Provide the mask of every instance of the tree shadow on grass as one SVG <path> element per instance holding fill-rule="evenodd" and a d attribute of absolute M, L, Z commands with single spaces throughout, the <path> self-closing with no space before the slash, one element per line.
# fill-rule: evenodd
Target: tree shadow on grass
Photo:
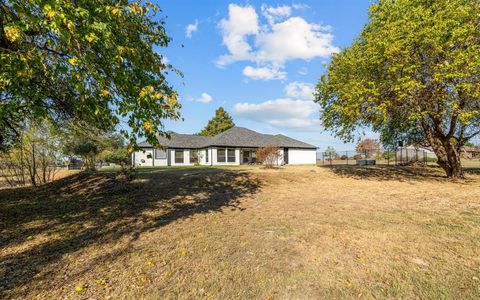
<path fill-rule="evenodd" d="M 480 175 L 480 168 L 465 168 L 464 170 L 467 175 L 470 174 Z"/>
<path fill-rule="evenodd" d="M 261 187 L 260 182 L 249 173 L 221 170 L 209 170 L 205 172 L 190 168 L 168 173 L 140 173 L 135 181 L 128 183 L 116 180 L 112 174 L 88 174 L 82 173 L 65 178 L 38 188 L 23 188 L 0 190 L 0 298 L 19 297 L 34 282 L 46 282 L 54 275 L 51 269 L 64 256 L 90 246 L 111 244 L 121 239 L 128 239 L 130 244 L 144 232 L 154 230 L 177 220 L 211 212 L 220 212 L 225 209 L 242 210 L 240 198 L 256 193 Z M 113 259 L 110 254 L 92 260 Z M 87 272 L 89 266 L 85 266 L 79 273 Z M 117 255 L 128 248 L 128 244 L 123 250 L 116 250 Z"/>
<path fill-rule="evenodd" d="M 403 167 L 399 166 L 366 166 L 344 165 L 335 165 L 331 166 L 324 166 L 328 168 L 334 173 L 341 176 L 359 179 L 367 179 L 381 181 L 444 181 L 448 180 L 445 175 L 442 169 L 438 167 L 413 167 L 407 166 Z"/>

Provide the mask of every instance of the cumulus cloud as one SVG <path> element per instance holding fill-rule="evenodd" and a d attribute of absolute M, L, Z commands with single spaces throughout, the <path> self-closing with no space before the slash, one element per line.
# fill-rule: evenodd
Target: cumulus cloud
<path fill-rule="evenodd" d="M 258 20 L 258 16 L 254 8 L 249 5 L 243 7 L 235 4 L 229 4 L 229 15 L 227 19 L 222 19 L 218 25 L 222 33 L 223 43 L 231 54 L 221 56 L 217 61 L 217 65 L 222 66 L 240 60 L 252 60 L 251 47 L 247 40 L 247 36 L 257 34 L 259 30 Z"/>
<path fill-rule="evenodd" d="M 314 90 L 312 85 L 308 83 L 294 81 L 290 83 L 285 87 L 285 91 L 286 95 L 293 98 L 297 98 L 309 100 L 313 100 L 314 98 L 313 94 Z"/>
<path fill-rule="evenodd" d="M 261 12 L 267 21 L 262 23 L 254 7 L 250 5 L 242 6 L 230 3 L 228 11 L 228 17 L 222 19 L 218 24 L 223 38 L 223 44 L 227 47 L 228 53 L 219 57 L 216 62 L 219 67 L 224 67 L 229 64 L 239 61 L 248 61 L 256 63 L 258 68 L 283 69 L 287 61 L 296 59 L 309 60 L 317 57 L 326 58 L 340 50 L 333 43 L 333 37 L 330 26 L 324 26 L 320 24 L 307 22 L 304 18 L 292 15 L 293 10 L 303 8 L 303 5 L 284 5 L 275 7 L 262 5 Z M 282 79 L 285 77 L 272 77 L 272 79 Z"/>
<path fill-rule="evenodd" d="M 256 40 L 256 44 L 259 49 L 256 55 L 257 59 L 261 61 L 267 61 L 284 62 L 288 60 L 299 59 L 308 60 L 317 57 L 327 57 L 332 54 L 339 51 L 338 47 L 333 46 L 333 36 L 329 31 L 329 27 L 313 23 L 309 23 L 301 17 L 292 17 L 282 22 L 273 24 L 270 32 L 263 32 L 258 35 Z"/>
<path fill-rule="evenodd" d="M 270 100 L 260 103 L 238 103 L 234 105 L 234 111 L 238 116 L 258 122 L 263 122 L 279 128 L 287 128 L 307 131 L 320 129 L 320 121 L 314 115 L 318 110 L 318 106 L 313 101 L 307 100 L 294 99 L 279 98 L 281 99 Z"/>
<path fill-rule="evenodd" d="M 195 22 L 186 26 L 185 33 L 187 38 L 191 38 L 193 33 L 197 31 L 198 29 L 198 20 L 195 20 Z"/>
<path fill-rule="evenodd" d="M 195 99 L 194 100 L 194 101 L 202 103 L 209 103 L 213 100 L 212 96 L 211 96 L 207 93 L 202 93 L 200 97 Z"/>
<path fill-rule="evenodd" d="M 243 75 L 251 79 L 256 80 L 264 80 L 285 79 L 286 77 L 286 72 L 283 71 L 278 68 L 272 67 L 258 67 L 258 68 L 250 66 L 248 66 L 243 69 Z"/>
<path fill-rule="evenodd" d="M 269 23 L 272 24 L 278 21 L 290 16 L 292 12 L 292 7 L 287 5 L 285 5 L 274 7 L 263 4 L 261 8 L 262 13 Z"/>

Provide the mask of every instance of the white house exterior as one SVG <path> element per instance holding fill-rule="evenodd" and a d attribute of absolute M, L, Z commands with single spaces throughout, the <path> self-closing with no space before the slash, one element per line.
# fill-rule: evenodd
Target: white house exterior
<path fill-rule="evenodd" d="M 160 137 L 158 143 L 162 146 L 163 150 L 157 149 L 148 143 L 144 142 L 140 143 L 140 150 L 132 153 L 132 164 L 135 166 L 186 166 L 198 164 L 201 165 L 233 165 L 252 164 L 256 163 L 256 150 L 267 145 L 277 145 L 280 149 L 280 157 L 278 163 L 279 165 L 312 164 L 316 164 L 316 146 L 310 145 L 283 135 L 273 135 L 263 134 L 241 127 L 234 127 L 222 133 L 212 137 L 208 137 L 193 135 L 170 133 L 170 138 Z"/>

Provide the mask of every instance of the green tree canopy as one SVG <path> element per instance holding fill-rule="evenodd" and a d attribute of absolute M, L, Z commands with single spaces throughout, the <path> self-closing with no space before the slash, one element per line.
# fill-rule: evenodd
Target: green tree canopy
<path fill-rule="evenodd" d="M 112 162 L 111 158 L 113 154 L 118 155 L 127 153 L 127 148 L 123 136 L 114 131 L 102 131 L 97 128 L 84 125 L 75 124 L 71 124 L 66 128 L 60 130 L 60 134 L 61 146 L 63 154 L 70 157 L 77 156 L 82 158 L 87 169 L 94 170 L 97 160 Z"/>
<path fill-rule="evenodd" d="M 480 132 L 480 2 L 475 0 L 437 0 L 433 1 L 401 0 L 381 0 L 370 7 L 369 21 L 353 44 L 334 56 L 325 75 L 321 79 L 316 88 L 316 100 L 321 104 L 323 124 L 345 140 L 352 140 L 357 127 L 371 127 L 380 134 L 383 144 L 393 144 L 399 139 L 420 141 L 432 147 L 437 156 L 439 164 L 449 177 L 463 176 L 459 152 L 459 148 Z"/>
<path fill-rule="evenodd" d="M 101 0 L 97 1 L 74 1 L 12 0 L 0 2 L 0 146 L 6 146 L 18 137 L 18 129 L 26 119 L 49 119 L 60 125 L 72 120 L 81 121 L 103 129 L 112 128 L 124 119 L 132 131 L 122 131 L 132 145 L 136 145 L 136 137 L 145 135 L 150 143 L 157 143 L 156 134 L 162 134 L 162 119 L 178 119 L 180 105 L 177 101 L 176 93 L 165 79 L 169 71 L 175 71 L 154 48 L 167 46 L 170 40 L 165 31 L 163 20 L 156 18 L 159 8 L 149 2 Z"/>
<path fill-rule="evenodd" d="M 219 107 L 215 112 L 215 116 L 209 120 L 207 125 L 202 130 L 198 135 L 207 136 L 213 136 L 225 131 L 235 126 L 232 117 L 225 111 L 223 107 Z"/>

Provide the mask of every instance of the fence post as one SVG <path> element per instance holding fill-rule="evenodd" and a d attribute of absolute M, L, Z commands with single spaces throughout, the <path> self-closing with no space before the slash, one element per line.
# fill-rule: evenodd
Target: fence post
<path fill-rule="evenodd" d="M 332 153 L 331 152 L 333 151 L 330 151 L 329 156 L 330 161 L 330 165 L 332 165 Z"/>
<path fill-rule="evenodd" d="M 389 167 L 390 159 L 389 150 L 387 150 L 387 164 Z"/>
<path fill-rule="evenodd" d="M 322 165 L 325 165 L 324 161 L 325 157 L 325 152 L 322 152 Z"/>
<path fill-rule="evenodd" d="M 348 157 L 348 151 L 346 151 L 346 164 L 348 165 L 349 164 Z"/>
<path fill-rule="evenodd" d="M 398 150 L 395 150 L 395 166 L 397 166 L 397 154 Z"/>

